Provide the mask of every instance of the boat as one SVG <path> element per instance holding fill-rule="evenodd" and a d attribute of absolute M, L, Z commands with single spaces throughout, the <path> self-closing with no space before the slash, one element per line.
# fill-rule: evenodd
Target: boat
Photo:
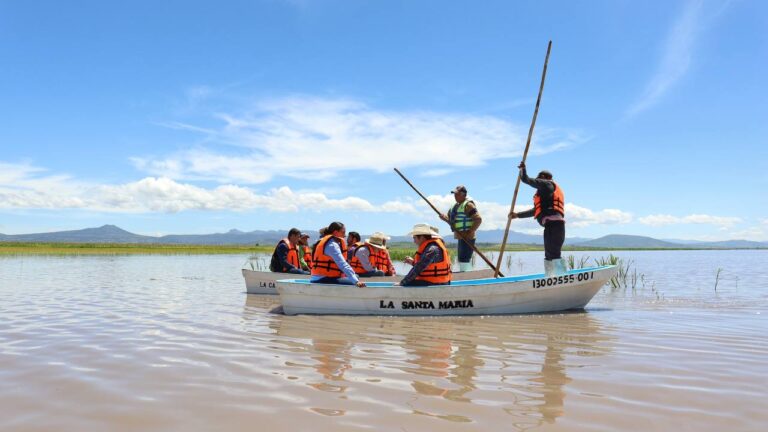
<path fill-rule="evenodd" d="M 280 279 L 285 279 L 293 276 L 297 280 L 307 280 L 311 277 L 308 275 L 299 275 L 256 270 L 243 268 L 242 271 L 246 286 L 246 290 L 248 294 L 277 294 L 275 282 Z M 493 271 L 489 269 L 464 272 L 453 273 L 453 280 L 476 279 L 488 278 L 493 277 Z M 371 282 L 397 282 L 402 279 L 402 275 L 362 278 L 360 279 L 367 283 Z"/>
<path fill-rule="evenodd" d="M 617 267 L 612 265 L 571 270 L 562 275 L 546 277 L 543 273 L 499 278 L 488 278 L 452 281 L 450 285 L 435 285 L 423 287 L 409 287 L 393 286 L 393 282 L 372 282 L 365 288 L 347 285 L 310 283 L 301 279 L 280 279 L 276 283 L 283 310 L 286 315 L 307 314 L 423 316 L 512 314 L 552 312 L 584 308 L 599 290 L 617 274 Z"/>

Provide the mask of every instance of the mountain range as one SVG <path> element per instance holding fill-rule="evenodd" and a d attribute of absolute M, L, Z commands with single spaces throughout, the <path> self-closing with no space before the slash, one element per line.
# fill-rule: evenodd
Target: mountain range
<path fill-rule="evenodd" d="M 287 230 L 259 230 L 247 232 L 233 229 L 223 233 L 155 236 L 148 236 L 131 233 L 114 225 L 105 225 L 100 227 L 77 230 L 43 233 L 10 235 L 0 234 L 0 242 L 86 243 L 123 243 L 168 244 L 223 245 L 245 245 L 274 244 L 286 235 Z M 704 249 L 711 248 L 732 249 L 755 248 L 768 248 L 768 242 L 761 242 L 742 240 L 733 240 L 713 242 L 682 240 L 663 240 L 642 236 L 613 234 L 595 239 L 591 239 L 575 237 L 566 239 L 566 245 L 578 247 L 609 248 L 656 248 L 663 249 L 686 248 Z M 509 231 L 507 244 L 542 244 L 542 236 Z M 477 231 L 477 243 L 500 243 L 503 238 L 503 230 L 495 230 Z M 411 238 L 407 236 L 392 236 L 391 242 L 410 242 Z M 455 242 L 449 232 L 445 237 L 448 242 Z M 318 234 L 313 230 L 308 230 L 314 240 Z"/>

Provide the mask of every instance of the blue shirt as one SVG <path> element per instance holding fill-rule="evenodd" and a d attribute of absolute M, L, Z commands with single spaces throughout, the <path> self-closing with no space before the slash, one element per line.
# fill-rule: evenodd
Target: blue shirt
<path fill-rule="evenodd" d="M 344 257 L 337 241 L 328 241 L 324 248 L 324 253 L 333 259 L 336 264 L 346 277 L 355 283 L 359 281 L 358 277 L 352 268 L 347 262 Z M 320 280 L 326 276 L 315 275 L 310 279 L 313 281 Z"/>

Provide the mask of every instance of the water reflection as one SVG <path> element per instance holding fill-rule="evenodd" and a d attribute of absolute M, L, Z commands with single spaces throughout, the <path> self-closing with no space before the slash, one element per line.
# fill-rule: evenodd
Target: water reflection
<path fill-rule="evenodd" d="M 276 341 L 299 358 L 290 367 L 312 368 L 313 374 L 306 377 L 307 385 L 319 391 L 341 394 L 364 383 L 375 387 L 364 392 L 372 398 L 391 399 L 393 406 L 410 409 L 411 414 L 433 417 L 452 422 L 471 422 L 491 407 L 511 419 L 515 429 L 524 430 L 556 422 L 564 413 L 570 379 L 567 368 L 584 366 L 590 357 L 601 356 L 610 351 L 614 338 L 610 329 L 589 313 L 525 316 L 433 318 L 315 316 L 272 316 L 267 325 L 279 337 Z M 337 402 L 332 415 L 345 415 L 344 404 Z M 263 313 L 263 309 L 251 308 L 249 299 L 245 313 Z"/>

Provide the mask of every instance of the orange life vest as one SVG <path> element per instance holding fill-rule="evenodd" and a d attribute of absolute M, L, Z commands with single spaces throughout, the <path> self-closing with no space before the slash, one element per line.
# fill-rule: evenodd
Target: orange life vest
<path fill-rule="evenodd" d="M 538 192 L 535 193 L 533 198 L 535 211 L 534 216 L 538 220 L 544 210 L 554 210 L 564 217 L 565 216 L 564 201 L 564 195 L 562 189 L 554 182 L 552 182 L 554 186 L 554 191 L 551 197 L 541 197 Z"/>
<path fill-rule="evenodd" d="M 342 253 L 342 257 L 346 255 L 347 249 L 346 243 L 344 239 L 340 237 L 335 237 L 331 235 L 326 235 L 316 245 L 312 259 L 313 265 L 310 273 L 314 276 L 321 276 L 335 278 L 339 278 L 343 276 L 343 272 L 341 270 L 336 264 L 332 257 L 325 254 L 324 249 L 326 245 L 329 241 L 333 241 L 338 242 Z"/>
<path fill-rule="evenodd" d="M 310 269 L 313 267 L 312 262 L 312 255 L 311 248 L 308 246 L 302 246 L 303 252 L 303 258 L 305 262 Z"/>
<path fill-rule="evenodd" d="M 372 259 L 372 264 L 379 270 L 383 271 L 387 275 L 395 275 L 395 270 L 388 252 L 386 248 L 377 248 L 372 248 L 375 252 L 375 264 Z"/>
<path fill-rule="evenodd" d="M 355 254 L 350 262 L 350 264 L 357 274 L 363 274 L 367 272 L 363 266 L 359 258 L 357 258 L 357 251 L 359 251 L 361 247 L 365 247 L 369 252 L 369 262 L 374 269 L 383 271 L 387 275 L 391 275 L 395 274 L 394 268 L 386 248 L 382 248 L 374 246 L 368 243 L 359 242 L 355 244 Z"/>
<path fill-rule="evenodd" d="M 424 281 L 433 284 L 443 284 L 451 282 L 451 261 L 448 251 L 441 239 L 430 239 L 422 243 L 414 256 L 414 266 L 418 263 L 425 249 L 431 244 L 437 245 L 442 250 L 442 261 L 436 262 L 429 265 L 414 279 Z"/>
<path fill-rule="evenodd" d="M 363 266 L 361 260 L 357 256 L 357 252 L 362 248 L 366 248 L 369 252 L 369 261 L 372 266 L 376 269 L 376 264 L 375 266 L 376 259 L 374 250 L 375 248 L 369 246 L 368 244 L 361 241 L 354 244 L 354 254 L 349 262 L 356 274 L 364 274 L 368 272 Z"/>
<path fill-rule="evenodd" d="M 290 243 L 289 238 L 284 238 L 278 242 L 273 253 L 273 256 L 270 268 L 271 271 L 276 272 L 287 272 L 290 270 L 284 266 L 280 262 L 277 257 L 277 249 L 280 244 L 285 244 L 288 248 L 288 252 L 286 257 L 286 261 L 298 269 L 301 269 L 298 256 L 298 249 Z"/>

